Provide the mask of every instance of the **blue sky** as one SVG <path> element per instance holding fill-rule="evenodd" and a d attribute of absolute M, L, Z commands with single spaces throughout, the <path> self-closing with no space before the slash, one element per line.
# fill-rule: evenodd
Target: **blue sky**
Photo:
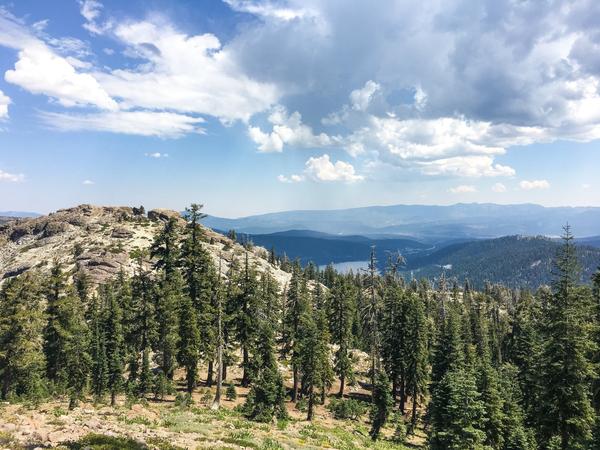
<path fill-rule="evenodd" d="M 536 203 L 547 205 L 600 205 L 600 20 L 600 4 L 591 0 L 553 2 L 544 9 L 536 2 L 450 0 L 443 2 L 312 0 L 100 1 L 96 0 L 0 1 L 0 210 L 29 210 L 46 212 L 80 203 L 144 205 L 148 207 L 182 208 L 192 202 L 204 202 L 209 213 L 231 217 L 287 209 L 332 208 L 401 203 L 447 204 L 459 202 Z"/>

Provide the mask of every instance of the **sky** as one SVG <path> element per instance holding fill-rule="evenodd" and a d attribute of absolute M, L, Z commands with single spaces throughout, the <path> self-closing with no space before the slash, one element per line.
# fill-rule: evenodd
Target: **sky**
<path fill-rule="evenodd" d="M 323 209 L 392 204 L 443 204 L 478 202 L 600 206 L 600 3 L 595 0 L 483 0 L 372 1 L 368 0 L 132 0 L 125 2 L 113 0 L 0 0 L 0 210 L 47 212 L 84 203 L 181 209 L 193 202 L 204 204 L 207 213 L 228 217 L 294 209 Z"/>

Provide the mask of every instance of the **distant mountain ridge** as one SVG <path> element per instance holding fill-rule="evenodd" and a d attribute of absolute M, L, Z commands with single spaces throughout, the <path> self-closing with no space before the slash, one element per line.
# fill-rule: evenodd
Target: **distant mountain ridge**
<path fill-rule="evenodd" d="M 258 234 L 266 234 L 291 230 L 309 230 L 336 235 L 399 235 L 433 242 L 455 238 L 492 238 L 515 234 L 556 236 L 561 233 L 563 224 L 569 222 L 576 236 L 580 237 L 600 235 L 600 207 L 545 207 L 533 204 L 502 205 L 487 203 L 461 203 L 447 206 L 425 205 L 406 205 L 378 206 L 333 210 L 304 210 L 278 212 L 232 219 L 209 216 L 203 221 L 209 227 L 224 230 L 234 229 L 239 232 Z"/>
<path fill-rule="evenodd" d="M 39 217 L 42 215 L 40 214 L 35 212 L 19 211 L 0 211 L 0 217 L 24 218 L 32 218 Z"/>

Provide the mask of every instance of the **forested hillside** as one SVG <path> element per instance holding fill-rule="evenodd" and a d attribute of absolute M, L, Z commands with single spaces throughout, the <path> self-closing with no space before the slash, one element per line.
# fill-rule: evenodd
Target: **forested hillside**
<path fill-rule="evenodd" d="M 449 245 L 431 254 L 407 256 L 406 270 L 418 278 L 425 277 L 430 279 L 439 277 L 443 271 L 447 277 L 456 279 L 462 284 L 468 279 L 475 287 L 482 288 L 486 282 L 499 283 L 512 288 L 523 288 L 536 289 L 542 285 L 551 284 L 554 258 L 561 244 L 555 239 L 540 237 L 509 236 L 496 239 L 473 241 Z M 600 264 L 600 249 L 585 245 L 577 245 L 577 254 L 581 268 L 579 283 L 589 284 L 591 276 Z"/>
<path fill-rule="evenodd" d="M 582 285 L 576 248 L 568 227 L 553 260 L 552 285 L 534 292 L 495 284 L 480 290 L 450 282 L 442 276 L 435 286 L 425 280 L 406 282 L 399 276 L 402 260 L 394 261 L 379 275 L 373 253 L 368 272 L 344 275 L 329 268 L 322 271 L 270 255 L 270 265 L 260 266 L 250 245 L 233 255 L 224 270 L 223 252 L 214 257 L 198 205 L 191 205 L 184 221 L 172 216 L 160 224 L 147 249 L 132 254 L 135 264 L 130 275 L 122 269 L 113 277 L 95 281 L 77 265 L 67 267 L 61 260 L 5 278 L 0 291 L 0 396 L 6 403 L 0 411 L 0 439 L 16 448 L 63 444 L 70 448 L 372 448 L 426 447 L 433 449 L 594 449 L 600 438 L 600 403 L 596 365 L 600 360 L 600 270 L 594 273 L 591 286 Z M 280 270 L 289 275 L 278 282 L 273 272 Z M 86 435 L 91 429 L 114 437 Z"/>

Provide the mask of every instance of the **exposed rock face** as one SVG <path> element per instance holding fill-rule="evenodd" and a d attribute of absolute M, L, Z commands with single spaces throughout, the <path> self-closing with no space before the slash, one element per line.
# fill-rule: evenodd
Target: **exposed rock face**
<path fill-rule="evenodd" d="M 0 281 L 33 269 L 48 271 L 55 261 L 62 263 L 65 269 L 72 274 L 84 271 L 93 283 L 101 283 L 113 278 L 122 271 L 127 275 L 132 275 L 135 264 L 131 257 L 133 250 L 149 249 L 157 232 L 172 218 L 176 218 L 181 226 L 185 226 L 185 221 L 177 211 L 158 209 L 150 211 L 147 218 L 129 207 L 103 207 L 84 204 L 73 208 L 60 210 L 47 216 L 14 220 L 0 225 Z M 220 254 L 223 261 L 222 270 L 225 274 L 233 258 L 243 259 L 244 249 L 227 238 L 210 230 L 205 229 L 207 240 L 204 244 L 217 265 Z M 269 270 L 282 286 L 289 281 L 290 275 L 269 264 L 265 258 L 267 254 L 265 250 L 257 247 L 250 254 L 250 259 L 256 264 L 259 271 Z M 153 261 L 145 261 L 149 269 Z"/>
<path fill-rule="evenodd" d="M 172 217 L 180 221 L 183 221 L 181 214 L 175 211 L 166 209 L 153 209 L 148 212 L 148 218 L 153 221 L 168 222 Z"/>

